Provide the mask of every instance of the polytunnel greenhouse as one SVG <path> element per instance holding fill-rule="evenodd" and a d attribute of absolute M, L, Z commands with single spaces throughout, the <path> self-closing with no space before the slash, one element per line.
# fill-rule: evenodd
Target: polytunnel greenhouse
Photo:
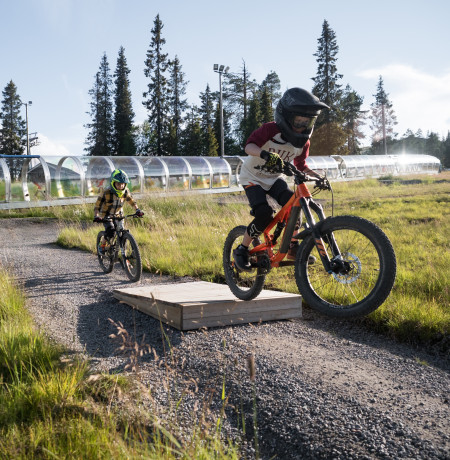
<path fill-rule="evenodd" d="M 6 209 L 37 206 L 76 204 L 86 202 L 94 202 L 103 189 L 109 186 L 109 177 L 114 169 L 123 169 L 130 177 L 130 188 L 135 195 L 177 193 L 175 192 L 220 193 L 242 190 L 239 181 L 239 172 L 244 157 L 235 156 L 217 157 L 135 156 L 131 157 L 65 156 L 16 156 L 0 155 L 0 209 Z M 428 155 L 361 155 L 357 156 L 310 156 L 307 161 L 309 167 L 327 176 L 330 180 L 351 180 L 389 175 L 395 175 L 421 173 L 438 173 L 441 167 L 439 159 Z"/>

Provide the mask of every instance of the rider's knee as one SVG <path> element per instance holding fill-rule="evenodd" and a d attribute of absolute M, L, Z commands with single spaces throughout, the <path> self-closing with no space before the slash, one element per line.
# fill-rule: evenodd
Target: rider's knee
<path fill-rule="evenodd" d="M 254 220 L 251 222 L 247 228 L 247 233 L 253 238 L 255 238 L 261 234 L 265 228 L 270 222 L 272 220 L 273 210 L 267 203 L 265 203 L 252 208 L 252 215 L 254 216 Z"/>
<path fill-rule="evenodd" d="M 105 234 L 106 238 L 112 238 L 114 235 L 114 228 L 110 227 L 107 227 L 105 230 Z"/>

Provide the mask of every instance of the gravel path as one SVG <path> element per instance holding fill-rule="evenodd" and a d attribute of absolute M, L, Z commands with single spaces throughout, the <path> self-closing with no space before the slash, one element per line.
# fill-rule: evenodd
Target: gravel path
<path fill-rule="evenodd" d="M 29 308 L 38 324 L 55 340 L 91 358 L 93 371 L 123 372 L 128 359 L 117 354 L 117 343 L 108 337 L 117 330 L 108 319 L 122 323 L 138 343 L 150 344 L 155 352 L 143 358 L 139 368 L 139 379 L 145 388 L 150 388 L 153 400 L 160 407 L 171 407 L 169 401 L 183 393 L 182 403 L 178 409 L 178 418 L 192 424 L 192 417 L 206 413 L 206 405 L 214 416 L 222 406 L 221 395 L 223 380 L 229 399 L 224 414 L 223 433 L 234 438 L 242 436 L 242 418 L 245 422 L 244 457 L 256 457 L 252 417 L 256 405 L 260 458 L 299 459 L 450 459 L 449 361 L 447 356 L 412 348 L 366 331 L 353 322 L 326 319 L 306 310 L 303 319 L 181 333 L 168 327 L 161 328 L 159 322 L 115 300 L 112 295 L 113 288 L 131 286 L 119 266 L 108 276 L 101 272 L 95 256 L 78 250 L 66 250 L 55 245 L 59 225 L 53 220 L 10 219 L 1 221 L 0 236 L 3 242 L 0 254 L 1 262 L 12 269 L 27 292 Z M 172 283 L 175 279 L 145 274 L 141 283 Z M 254 381 L 250 380 L 247 365 L 249 355 L 254 357 L 256 376 Z M 181 283 L 191 279 L 176 279 Z M 167 353 L 169 341 L 172 353 Z"/>

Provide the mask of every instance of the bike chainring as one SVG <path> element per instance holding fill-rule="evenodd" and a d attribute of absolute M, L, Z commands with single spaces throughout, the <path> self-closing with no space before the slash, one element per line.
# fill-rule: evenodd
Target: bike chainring
<path fill-rule="evenodd" d="M 271 265 L 269 256 L 265 253 L 257 256 L 257 265 L 259 270 L 261 274 L 265 274 L 269 273 L 271 269 Z"/>

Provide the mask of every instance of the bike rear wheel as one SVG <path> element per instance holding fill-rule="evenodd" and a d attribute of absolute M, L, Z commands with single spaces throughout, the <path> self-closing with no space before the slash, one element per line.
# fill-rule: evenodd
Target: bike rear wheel
<path fill-rule="evenodd" d="M 105 237 L 105 231 L 100 231 L 97 236 L 96 246 L 97 250 L 97 254 L 99 263 L 102 269 L 106 273 L 111 273 L 114 267 L 114 254 L 108 242 L 105 248 L 105 253 L 101 253 L 99 248 L 102 237 Z"/>
<path fill-rule="evenodd" d="M 122 264 L 127 276 L 130 280 L 134 282 L 138 281 L 141 277 L 142 273 L 142 264 L 140 252 L 137 244 L 134 238 L 130 233 L 127 232 L 123 234 L 121 241 L 124 250 L 125 258 L 122 253 Z"/>
<path fill-rule="evenodd" d="M 394 284 L 396 273 L 396 259 L 393 247 L 389 240 L 382 230 L 374 224 L 364 219 L 353 216 L 329 217 L 319 224 L 320 234 L 324 242 L 329 258 L 333 257 L 330 245 L 330 236 L 333 235 L 342 256 L 342 269 L 330 274 L 326 272 L 315 248 L 313 235 L 308 236 L 301 244 L 298 251 L 295 264 L 295 277 L 298 288 L 305 302 L 312 308 L 328 316 L 345 318 L 363 316 L 377 309 L 386 299 L 390 293 Z M 313 263 L 308 263 L 309 255 L 315 255 L 318 259 Z"/>
<path fill-rule="evenodd" d="M 226 239 L 223 251 L 223 266 L 226 281 L 232 293 L 238 298 L 246 301 L 251 300 L 258 296 L 263 288 L 265 280 L 265 275 L 260 268 L 255 268 L 250 272 L 240 271 L 235 267 L 233 259 L 233 250 L 238 247 L 242 240 L 247 227 L 239 226 L 231 230 Z M 256 256 L 249 260 L 255 264 L 256 262 Z"/>

